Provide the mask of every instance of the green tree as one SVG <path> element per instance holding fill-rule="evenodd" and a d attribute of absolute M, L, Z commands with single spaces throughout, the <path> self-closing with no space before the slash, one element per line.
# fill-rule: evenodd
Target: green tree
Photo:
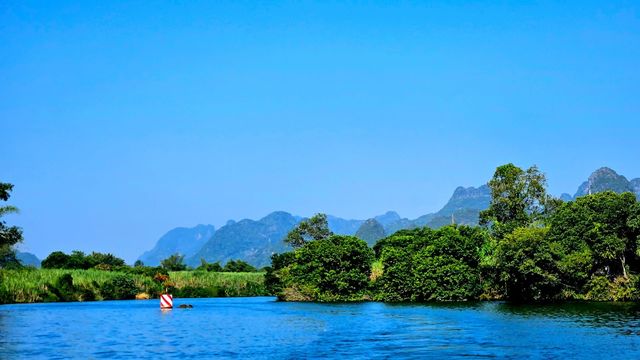
<path fill-rule="evenodd" d="M 549 235 L 550 241 L 554 242 L 562 257 L 560 265 L 564 278 L 576 288 L 581 289 L 593 274 L 598 273 L 610 276 L 619 276 L 628 277 L 628 266 L 633 265 L 633 271 L 638 271 L 638 238 L 640 231 L 636 224 L 637 219 L 638 203 L 634 194 L 630 193 L 619 194 L 608 191 L 580 197 L 572 202 L 566 203 L 559 207 L 549 219 L 550 228 Z"/>
<path fill-rule="evenodd" d="M 221 265 L 219 261 L 214 263 L 208 263 L 205 258 L 201 258 L 201 265 L 196 269 L 201 270 L 202 270 L 210 272 L 221 272 L 223 271 L 223 267 Z"/>
<path fill-rule="evenodd" d="M 497 265 L 500 280 L 503 284 L 506 297 L 510 300 L 517 301 L 535 301 L 551 299 L 558 295 L 561 285 L 556 265 L 556 259 L 550 243 L 547 238 L 548 227 L 524 227 L 515 229 L 512 233 L 506 235 L 504 239 L 500 240 L 496 251 Z"/>
<path fill-rule="evenodd" d="M 363 299 L 368 285 L 368 278 L 374 257 L 373 252 L 364 241 L 352 236 L 343 236 L 333 235 L 325 238 L 307 242 L 302 246 L 289 253 L 273 256 L 272 269 L 267 269 L 267 280 L 269 289 L 276 289 L 280 299 L 293 300 L 322 301 L 333 301 Z"/>
<path fill-rule="evenodd" d="M 23 240 L 22 230 L 18 227 L 14 226 L 8 226 L 2 218 L 5 215 L 19 212 L 16 207 L 9 205 L 0 206 L 0 268 L 11 268 L 20 267 L 20 262 L 17 260 L 14 246 Z M 0 183 L 0 201 L 8 201 L 10 197 L 10 193 L 13 189 L 13 185 L 8 183 Z"/>
<path fill-rule="evenodd" d="M 121 300 L 134 299 L 137 293 L 140 292 L 135 282 L 135 279 L 130 275 L 121 274 L 116 276 L 103 284 L 100 291 L 104 299 L 115 300 Z"/>
<path fill-rule="evenodd" d="M 492 197 L 489 208 L 480 213 L 480 224 L 491 227 L 493 235 L 500 239 L 519 227 L 525 227 L 537 220 L 541 219 L 547 210 L 545 206 L 550 201 L 546 193 L 546 180 L 544 174 L 540 172 L 536 166 L 529 167 L 526 171 L 510 163 L 497 168 L 492 179 L 488 183 Z"/>
<path fill-rule="evenodd" d="M 134 263 L 134 267 L 143 267 L 145 266 L 143 262 L 144 261 L 142 261 L 138 259 Z"/>
<path fill-rule="evenodd" d="M 61 251 L 55 251 L 48 255 L 41 263 L 41 267 L 45 269 L 63 269 L 68 268 L 69 259 L 69 255 L 68 255 Z"/>
<path fill-rule="evenodd" d="M 481 282 L 480 263 L 483 246 L 488 240 L 488 235 L 485 229 L 464 226 L 449 225 L 437 230 L 426 228 L 400 231 L 376 244 L 376 250 L 383 267 L 383 275 L 375 282 L 378 290 L 377 298 L 387 301 L 424 301 L 465 300 L 478 298 L 482 289 Z"/>
<path fill-rule="evenodd" d="M 161 266 L 165 269 L 169 271 L 183 271 L 187 269 L 186 263 L 185 265 L 184 262 L 184 255 L 181 255 L 176 253 L 165 259 L 161 261 Z"/>
<path fill-rule="evenodd" d="M 284 241 L 295 248 L 303 247 L 302 246 L 309 241 L 325 239 L 331 236 L 332 232 L 329 230 L 327 218 L 326 214 L 317 214 L 310 218 L 302 221 L 293 229 L 289 232 Z"/>
<path fill-rule="evenodd" d="M 92 252 L 91 254 L 85 257 L 85 264 L 88 268 L 92 268 L 101 265 L 106 265 L 111 268 L 115 268 L 125 266 L 125 262 L 123 259 L 119 258 L 114 255 L 110 253 L 106 253 Z"/>
<path fill-rule="evenodd" d="M 225 265 L 222 271 L 227 272 L 256 272 L 257 270 L 255 267 L 244 261 L 240 260 L 229 260 Z"/>
<path fill-rule="evenodd" d="M 295 253 L 293 252 L 287 252 L 280 254 L 273 254 L 271 257 L 271 266 L 266 267 L 265 280 L 265 285 L 270 294 L 283 294 L 283 288 L 286 277 L 290 274 L 284 269 L 288 269 L 295 261 Z"/>

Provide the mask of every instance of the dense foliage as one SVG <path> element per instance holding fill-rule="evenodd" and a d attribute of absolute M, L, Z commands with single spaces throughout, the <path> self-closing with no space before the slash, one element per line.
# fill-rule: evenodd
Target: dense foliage
<path fill-rule="evenodd" d="M 480 224 L 488 225 L 495 237 L 501 238 L 513 231 L 518 227 L 527 226 L 537 220 L 541 219 L 545 212 L 549 199 L 546 193 L 546 178 L 534 165 L 525 171 L 512 164 L 506 164 L 497 168 L 493 177 L 488 184 L 491 191 L 491 201 L 488 209 L 480 212 Z"/>
<path fill-rule="evenodd" d="M 41 262 L 41 268 L 56 269 L 88 269 L 96 267 L 107 270 L 124 266 L 125 262 L 124 260 L 108 253 L 107 254 L 96 252 L 86 255 L 80 251 L 73 251 L 70 255 L 60 251 L 54 251 Z"/>
<path fill-rule="evenodd" d="M 351 300 L 360 300 L 365 298 L 371 266 L 374 259 L 374 254 L 364 241 L 352 236 L 343 236 L 333 235 L 326 238 L 305 242 L 303 246 L 288 254 L 274 256 L 272 267 L 268 269 L 266 282 L 270 290 L 278 295 L 281 299 L 294 300 L 338 301 Z"/>
<path fill-rule="evenodd" d="M 310 218 L 302 221 L 288 233 L 284 241 L 293 247 L 296 248 L 303 246 L 307 241 L 325 239 L 332 235 L 332 233 L 329 228 L 326 214 L 317 214 Z"/>
<path fill-rule="evenodd" d="M 545 176 L 535 166 L 525 170 L 509 164 L 498 167 L 488 186 L 492 193 L 489 208 L 481 213 L 482 227 L 448 225 L 435 231 L 427 227 L 409 230 L 401 230 L 377 242 L 374 248 L 375 258 L 368 257 L 364 242 L 358 243 L 348 237 L 308 238 L 294 251 L 273 256 L 265 280 L 267 286 L 283 300 L 355 300 L 371 298 L 386 301 L 450 301 L 488 299 L 504 299 L 515 301 L 595 300 L 599 301 L 640 300 L 640 207 L 635 194 L 607 191 L 583 196 L 566 203 L 547 195 Z"/>
<path fill-rule="evenodd" d="M 15 245 L 23 240 L 22 231 L 19 227 L 7 225 L 5 221 L 1 218 L 5 215 L 18 212 L 16 207 L 9 205 L 0 206 L 0 268 L 17 268 L 21 267 L 20 263 L 16 257 Z M 0 201 L 7 202 L 10 197 L 10 193 L 13 189 L 13 185 L 8 183 L 0 183 Z"/>
<path fill-rule="evenodd" d="M 375 249 L 383 268 L 383 274 L 376 281 L 377 294 L 376 298 L 387 301 L 398 301 L 465 300 L 477 298 L 481 292 L 481 283 L 480 260 L 484 244 L 487 242 L 488 235 L 484 229 L 451 225 L 435 230 L 425 228 L 400 231 L 376 244 Z"/>
<path fill-rule="evenodd" d="M 184 262 L 184 255 L 178 254 L 174 254 L 161 261 L 161 267 L 169 271 L 183 271 L 187 269 L 187 265 Z"/>

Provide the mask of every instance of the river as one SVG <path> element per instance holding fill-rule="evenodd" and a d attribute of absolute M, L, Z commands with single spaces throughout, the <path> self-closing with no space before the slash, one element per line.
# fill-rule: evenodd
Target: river
<path fill-rule="evenodd" d="M 176 299 L 175 304 L 193 303 L 193 308 L 161 311 L 157 300 L 2 305 L 0 309 L 0 358 L 63 359 L 213 358 L 272 358 L 281 359 L 320 358 L 363 359 L 376 358 L 523 358 L 640 359 L 640 306 L 633 304 L 605 304 L 513 305 L 497 302 L 395 305 L 378 303 L 332 304 L 298 303 L 281 303 L 270 297 L 246 298 Z"/>

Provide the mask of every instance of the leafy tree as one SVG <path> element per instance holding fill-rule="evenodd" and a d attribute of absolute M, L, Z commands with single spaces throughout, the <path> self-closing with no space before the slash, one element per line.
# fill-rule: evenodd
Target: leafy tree
<path fill-rule="evenodd" d="M 22 230 L 18 227 L 14 226 L 8 226 L 2 218 L 5 215 L 19 212 L 16 207 L 9 205 L 0 206 L 0 268 L 11 268 L 20 267 L 20 263 L 16 257 L 14 246 L 15 245 L 23 240 Z M 10 193 L 13 189 L 13 185 L 8 183 L 0 183 L 0 201 L 8 201 L 10 197 Z"/>
<path fill-rule="evenodd" d="M 227 272 L 255 272 L 258 270 L 257 269 L 248 263 L 244 261 L 240 260 L 229 260 L 225 265 L 222 271 Z"/>
<path fill-rule="evenodd" d="M 549 235 L 550 241 L 554 242 L 562 258 L 560 265 L 564 277 L 576 288 L 584 286 L 591 276 L 597 273 L 607 275 L 628 277 L 628 267 L 633 265 L 633 270 L 638 269 L 638 238 L 640 231 L 636 224 L 637 220 L 638 203 L 634 194 L 630 193 L 619 194 L 609 191 L 581 197 L 571 202 L 566 203 L 559 207 L 549 219 L 550 228 Z"/>
<path fill-rule="evenodd" d="M 310 218 L 302 221 L 293 229 L 289 232 L 284 241 L 295 248 L 303 247 L 302 246 L 309 241 L 325 239 L 331 236 L 332 232 L 329 230 L 327 218 L 326 214 L 317 214 Z"/>
<path fill-rule="evenodd" d="M 184 255 L 181 255 L 176 253 L 165 259 L 161 261 L 161 266 L 167 270 L 170 271 L 183 271 L 187 269 L 186 263 L 185 265 L 184 262 Z"/>
<path fill-rule="evenodd" d="M 94 267 L 101 264 L 106 265 L 113 268 L 125 266 L 125 261 L 122 259 L 117 257 L 110 253 L 106 253 L 92 252 L 90 255 L 86 256 L 85 261 L 90 268 Z"/>
<path fill-rule="evenodd" d="M 86 259 L 86 256 L 84 252 L 77 250 L 73 250 L 69 256 L 66 267 L 68 269 L 88 269 L 92 267 Z"/>
<path fill-rule="evenodd" d="M 123 275 L 118 275 L 108 281 L 104 283 L 100 289 L 100 292 L 105 299 L 118 300 L 134 299 L 139 290 L 135 282 L 135 279 L 129 275 Z"/>
<path fill-rule="evenodd" d="M 383 267 L 383 275 L 375 282 L 378 289 L 377 298 L 387 301 L 423 301 L 464 300 L 477 298 L 482 290 L 481 281 L 480 264 L 483 245 L 488 241 L 488 235 L 484 229 L 465 226 L 450 225 L 436 230 L 425 228 L 401 231 L 379 242 L 375 248 Z"/>
<path fill-rule="evenodd" d="M 48 255 L 41 263 L 41 267 L 45 269 L 63 269 L 68 268 L 69 257 L 70 256 L 61 251 L 55 251 Z"/>
<path fill-rule="evenodd" d="M 118 268 L 125 266 L 124 260 L 108 253 L 106 254 L 97 252 L 93 252 L 89 255 L 85 255 L 84 252 L 75 250 L 69 255 L 59 251 L 54 252 L 42 261 L 41 266 L 45 268 L 72 269 L 88 269 L 98 267 L 103 270 Z"/>
<path fill-rule="evenodd" d="M 552 250 L 552 246 L 546 237 L 549 228 L 530 227 L 516 228 L 512 233 L 508 234 L 499 243 L 496 251 L 497 265 L 500 280 L 504 287 L 506 298 L 516 301 L 545 300 L 554 298 L 559 293 L 561 286 L 560 279 L 556 265 L 556 259 Z"/>
<path fill-rule="evenodd" d="M 134 267 L 141 267 L 145 266 L 143 262 L 143 261 L 140 260 L 136 260 L 134 263 Z"/>
<path fill-rule="evenodd" d="M 201 265 L 196 269 L 212 272 L 221 272 L 223 271 L 223 267 L 221 265 L 219 261 L 214 263 L 209 263 L 203 258 L 201 258 Z"/>
<path fill-rule="evenodd" d="M 545 206 L 550 201 L 546 193 L 546 180 L 544 174 L 540 172 L 535 165 L 525 171 L 511 163 L 498 167 L 488 185 L 491 190 L 492 197 L 489 208 L 480 213 L 480 223 L 491 227 L 492 232 L 497 238 L 501 238 L 508 234 L 518 227 L 525 227 L 542 217 L 547 211 Z"/>
<path fill-rule="evenodd" d="M 374 258 L 373 252 L 364 241 L 352 236 L 343 236 L 333 235 L 325 238 L 307 242 L 292 252 L 273 256 L 272 268 L 268 269 L 266 280 L 268 289 L 275 290 L 280 299 L 295 300 L 334 301 L 340 300 L 363 299 L 368 285 L 368 279 L 372 262 Z"/>
<path fill-rule="evenodd" d="M 265 267 L 265 288 L 272 294 L 281 294 L 283 291 L 283 285 L 288 272 L 283 271 L 295 262 L 295 252 L 287 252 L 282 254 L 273 254 L 271 257 L 271 266 Z"/>

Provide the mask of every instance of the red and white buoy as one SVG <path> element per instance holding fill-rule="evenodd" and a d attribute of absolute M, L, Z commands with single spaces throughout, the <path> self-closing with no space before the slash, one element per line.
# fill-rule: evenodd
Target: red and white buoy
<path fill-rule="evenodd" d="M 172 309 L 173 307 L 173 299 L 171 294 L 161 294 L 160 301 L 160 308 L 163 309 Z"/>

